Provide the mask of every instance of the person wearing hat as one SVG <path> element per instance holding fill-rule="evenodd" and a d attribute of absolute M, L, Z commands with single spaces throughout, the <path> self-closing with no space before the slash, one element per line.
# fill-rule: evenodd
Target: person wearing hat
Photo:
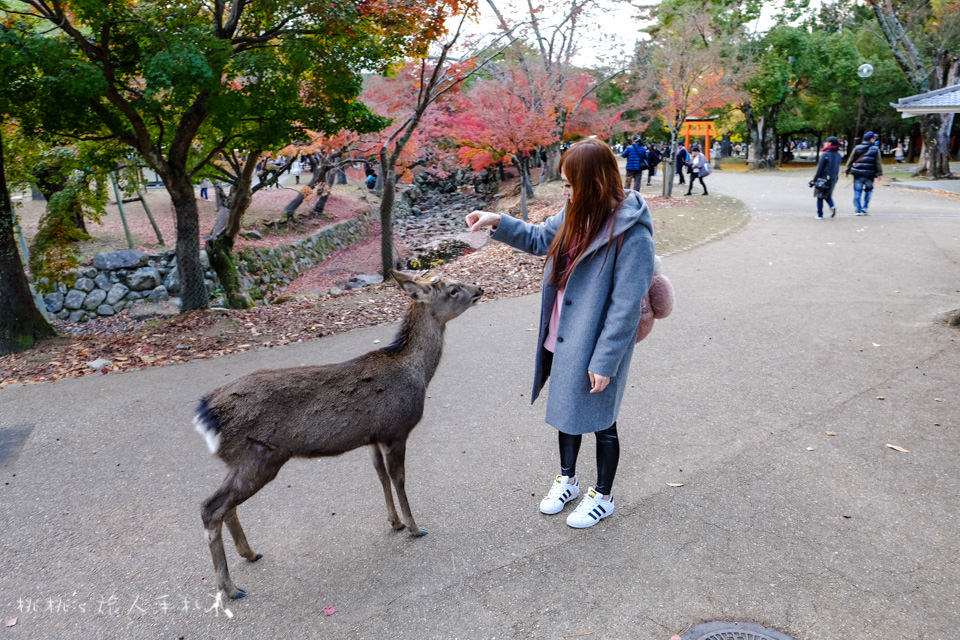
<path fill-rule="evenodd" d="M 823 204 L 826 200 L 831 212 L 831 218 L 836 216 L 836 207 L 832 198 L 832 194 L 838 179 L 840 166 L 842 161 L 838 150 L 840 141 L 834 136 L 829 136 L 820 156 L 815 175 L 808 185 L 814 188 L 814 195 L 817 199 L 817 219 L 823 220 Z"/>
<path fill-rule="evenodd" d="M 643 147 L 640 135 L 634 135 L 632 139 L 632 143 L 622 152 L 621 156 L 627 158 L 625 188 L 631 188 L 631 178 L 632 180 L 632 189 L 639 192 L 641 187 L 643 170 L 648 168 L 647 159 L 647 152 L 644 146 Z"/>
<path fill-rule="evenodd" d="M 877 134 L 869 130 L 864 136 L 863 142 L 856 146 L 850 157 L 850 161 L 845 172 L 846 176 L 852 174 L 854 178 L 854 206 L 856 215 L 861 216 L 869 215 L 868 211 L 875 180 L 882 178 L 882 160 L 879 147 L 875 144 Z"/>

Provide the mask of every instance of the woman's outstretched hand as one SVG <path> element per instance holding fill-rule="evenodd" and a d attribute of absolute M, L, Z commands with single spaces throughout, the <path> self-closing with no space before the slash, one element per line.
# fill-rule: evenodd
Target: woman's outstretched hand
<path fill-rule="evenodd" d="M 481 231 L 484 227 L 489 226 L 496 228 L 500 221 L 500 214 L 478 210 L 475 210 L 467 215 L 465 219 L 467 225 L 471 231 Z"/>

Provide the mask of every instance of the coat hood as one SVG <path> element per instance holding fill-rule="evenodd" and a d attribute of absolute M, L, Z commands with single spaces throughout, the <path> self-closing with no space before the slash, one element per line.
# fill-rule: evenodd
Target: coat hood
<path fill-rule="evenodd" d="M 647 204 L 639 192 L 632 190 L 625 190 L 625 197 L 614 214 L 613 221 L 613 238 L 617 237 L 636 224 L 644 225 L 653 236 L 653 226 L 651 213 Z M 583 255 L 586 256 L 607 244 L 610 238 L 607 228 L 595 238 Z"/>

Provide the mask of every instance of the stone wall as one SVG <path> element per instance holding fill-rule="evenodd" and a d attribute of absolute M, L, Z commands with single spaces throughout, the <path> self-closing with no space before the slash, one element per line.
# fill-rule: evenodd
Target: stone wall
<path fill-rule="evenodd" d="M 347 247 L 367 237 L 370 227 L 377 217 L 375 212 L 370 212 L 333 224 L 311 235 L 288 245 L 270 249 L 245 249 L 238 254 L 237 261 L 241 287 L 257 301 L 269 296 L 282 294 L 289 283 L 299 275 L 316 267 L 334 252 Z"/>
<path fill-rule="evenodd" d="M 53 292 L 42 297 L 47 313 L 63 321 L 83 322 L 97 316 L 110 316 L 138 301 L 161 302 L 179 295 L 180 286 L 175 249 L 159 254 L 148 254 L 135 250 L 125 250 L 95 255 L 92 265 L 76 270 L 63 282 L 57 283 Z M 349 246 L 367 237 L 370 226 L 376 219 L 376 212 L 371 212 L 329 226 L 289 245 L 271 249 L 245 249 L 236 257 L 241 285 L 254 299 L 261 300 L 269 294 L 281 294 L 287 285 L 298 275 L 315 267 L 335 251 Z M 212 306 L 225 306 L 225 299 L 218 295 L 219 279 L 211 267 L 206 252 L 201 250 L 200 257 Z"/>
<path fill-rule="evenodd" d="M 175 249 L 161 254 L 147 254 L 135 249 L 100 254 L 94 257 L 92 265 L 74 271 L 66 281 L 57 284 L 54 291 L 43 298 L 46 311 L 61 320 L 71 322 L 83 322 L 95 316 L 111 316 L 129 305 L 142 300 L 161 302 L 179 294 L 180 285 Z M 206 253 L 201 251 L 200 258 L 205 271 L 205 281 L 209 292 L 213 293 L 219 286 L 217 276 L 210 266 Z"/>

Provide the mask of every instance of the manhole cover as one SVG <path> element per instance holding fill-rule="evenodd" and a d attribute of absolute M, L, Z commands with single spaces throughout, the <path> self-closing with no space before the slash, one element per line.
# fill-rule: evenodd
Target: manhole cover
<path fill-rule="evenodd" d="M 710 622 L 695 626 L 682 634 L 682 640 L 793 640 L 789 636 L 757 624 L 736 622 Z"/>

